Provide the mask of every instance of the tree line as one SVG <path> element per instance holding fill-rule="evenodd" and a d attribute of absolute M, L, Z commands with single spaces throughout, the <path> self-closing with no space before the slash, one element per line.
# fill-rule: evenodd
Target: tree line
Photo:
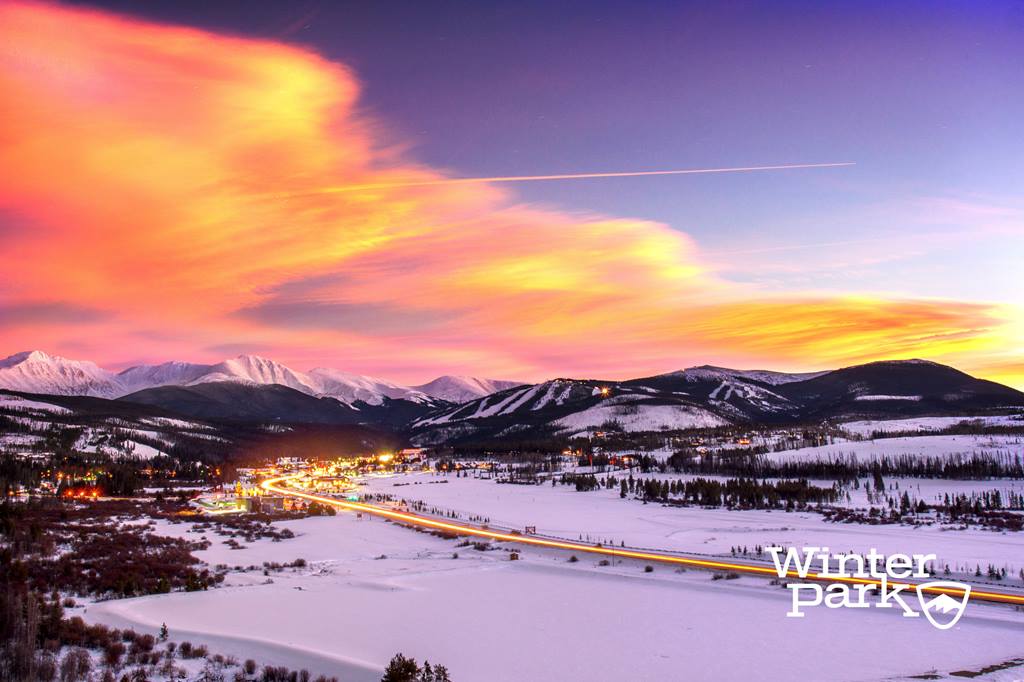
<path fill-rule="evenodd" d="M 667 459 L 667 466 L 677 473 L 774 478 L 824 478 L 848 482 L 859 477 L 880 475 L 913 478 L 929 478 L 963 480 L 980 480 L 1000 478 L 1024 479 L 1024 462 L 1021 455 L 1007 451 L 989 452 L 955 453 L 939 456 L 917 455 L 888 455 L 867 459 L 860 459 L 854 454 L 808 459 L 777 460 L 765 456 L 723 452 L 701 456 L 694 456 L 688 453 L 675 453 Z"/>

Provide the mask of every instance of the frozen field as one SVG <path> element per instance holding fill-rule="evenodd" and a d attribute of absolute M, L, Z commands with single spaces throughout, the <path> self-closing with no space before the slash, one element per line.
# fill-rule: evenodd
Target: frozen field
<path fill-rule="evenodd" d="M 1024 565 L 1024 535 L 977 529 L 945 530 L 938 526 L 869 525 L 829 523 L 818 513 L 759 510 L 736 511 L 690 507 L 673 507 L 620 499 L 618 489 L 578 492 L 571 486 L 497 484 L 491 480 L 429 474 L 415 474 L 370 480 L 367 488 L 463 513 L 464 517 L 475 514 L 489 517 L 493 523 L 513 527 L 536 526 L 540 533 L 573 539 L 583 539 L 655 549 L 689 551 L 713 554 L 728 554 L 732 546 L 781 545 L 827 546 L 837 550 L 867 551 L 873 547 L 884 553 L 936 553 L 939 561 L 954 567 L 995 564 L 1014 576 Z M 938 485 L 963 490 L 1020 487 L 1024 482 L 994 481 L 959 482 L 928 480 L 902 481 L 914 495 L 917 491 L 909 486 L 922 485 L 921 498 L 930 499 Z M 687 478 L 681 475 L 664 475 L 673 478 Z"/>
<path fill-rule="evenodd" d="M 873 432 L 883 432 L 938 431 L 965 422 L 987 426 L 1011 426 L 1024 427 L 1024 415 L 1012 415 L 971 417 L 960 416 L 946 417 L 921 417 L 905 419 L 885 420 L 869 420 L 855 421 L 842 424 L 841 428 L 850 433 L 869 438 Z"/>
<path fill-rule="evenodd" d="M 272 584 L 259 572 L 231 574 L 227 587 L 200 593 L 177 593 L 89 605 L 85 618 L 118 626 L 132 625 L 153 631 L 166 621 L 173 639 L 208 643 L 216 651 L 338 675 L 344 681 L 374 680 L 395 651 L 448 666 L 456 682 L 544 680 L 883 680 L 936 671 L 939 675 L 1005 661 L 1021 654 L 1021 614 L 1005 608 L 971 605 L 955 631 L 941 632 L 920 621 L 877 609 L 860 611 L 812 609 L 804 620 L 787 619 L 788 593 L 758 578 L 714 582 L 706 571 L 676 573 L 660 566 L 648 575 L 634 562 L 599 568 L 588 557 L 570 565 L 565 555 L 526 550 L 520 562 L 510 562 L 505 551 L 482 552 L 386 523 L 346 514 L 286 523 L 299 537 L 283 542 L 259 541 L 240 551 L 231 551 L 212 533 L 213 547 L 199 554 L 212 564 L 247 565 L 270 561 L 287 562 L 301 556 L 311 563 L 307 568 L 272 574 Z M 163 532 L 180 535 L 188 526 L 163 524 Z M 1013 669 L 985 679 L 1014 679 Z"/>
<path fill-rule="evenodd" d="M 852 441 L 836 444 L 770 453 L 764 456 L 779 461 L 804 461 L 845 459 L 855 455 L 860 461 L 868 461 L 884 456 L 893 457 L 906 455 L 928 457 L 969 456 L 973 454 L 994 454 L 1024 457 L 1024 436 L 1015 435 L 982 436 L 976 435 L 956 435 L 952 436 L 922 436 L 889 438 L 861 441 Z"/>
<path fill-rule="evenodd" d="M 196 554 L 207 563 L 231 568 L 224 587 L 202 593 L 177 593 L 89 605 L 86 619 L 155 631 L 165 621 L 174 639 L 208 644 L 212 651 L 356 681 L 378 680 L 383 666 L 396 652 L 448 666 L 456 682 L 531 680 L 906 680 L 923 674 L 951 680 L 1024 655 L 1024 612 L 972 602 L 956 629 L 946 632 L 886 610 L 809 610 L 806 619 L 786 619 L 790 593 L 759 578 L 715 580 L 705 571 L 676 572 L 660 564 L 650 573 L 629 560 L 602 567 L 586 555 L 569 564 L 567 554 L 527 547 L 517 562 L 503 549 L 485 552 L 368 517 L 342 514 L 285 523 L 298 537 L 278 543 L 263 539 L 233 551 L 211 531 L 212 547 Z M 1024 562 L 1024 536 L 1018 533 L 893 525 L 832 524 L 817 513 L 670 507 L 620 499 L 618 489 L 578 492 L 570 485 L 513 485 L 451 474 L 419 473 L 367 478 L 363 491 L 385 493 L 518 529 L 532 524 L 541 534 L 657 549 L 728 555 L 732 547 L 761 545 L 826 546 L 836 551 L 932 553 L 955 571 L 973 572 L 975 565 L 1005 567 L 1014 586 Z M 772 455 L 801 457 L 812 451 L 933 455 L 984 450 L 1020 452 L 1020 438 L 930 437 L 855 442 Z M 945 492 L 1021 491 L 1024 482 L 886 478 L 887 483 L 928 502 Z M 1003 682 L 1024 679 L 1024 666 L 985 674 L 980 679 Z M 197 539 L 190 525 L 159 522 L 160 533 Z M 290 563 L 301 557 L 308 565 L 263 575 L 263 562 Z M 867 506 L 864 484 L 847 504 Z M 659 478 L 688 478 L 673 474 L 650 474 Z"/>

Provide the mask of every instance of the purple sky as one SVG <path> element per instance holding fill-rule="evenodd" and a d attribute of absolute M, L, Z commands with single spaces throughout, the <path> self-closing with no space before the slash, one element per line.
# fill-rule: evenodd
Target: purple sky
<path fill-rule="evenodd" d="M 1024 292 L 1007 274 L 1020 254 L 1020 187 L 1024 186 L 1024 7 L 1018 2 L 852 2 L 690 3 L 574 2 L 183 3 L 159 0 L 145 3 L 115 2 L 86 3 L 149 18 L 305 45 L 353 67 L 365 87 L 363 105 L 422 161 L 460 175 L 504 175 L 852 160 L 858 167 L 838 173 L 628 179 L 517 187 L 522 198 L 580 210 L 655 219 L 690 233 L 709 253 L 723 252 L 732 277 L 800 289 L 866 288 L 933 296 L 964 295 L 1018 301 Z M 779 265 L 770 273 L 753 273 L 746 264 L 763 258 L 735 251 L 768 247 Z M 837 282 L 834 274 L 802 272 L 808 259 L 848 271 Z M 981 270 L 968 281 L 950 285 L 966 263 Z M 847 241 L 838 260 L 834 248 L 804 246 Z M 877 267 L 879 245 L 887 251 L 886 267 Z M 1005 221 L 980 217 L 1007 213 Z"/>

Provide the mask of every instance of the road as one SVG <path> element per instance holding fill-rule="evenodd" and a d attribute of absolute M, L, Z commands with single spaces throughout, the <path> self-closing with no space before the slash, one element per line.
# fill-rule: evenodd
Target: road
<path fill-rule="evenodd" d="M 287 487 L 284 483 L 299 476 L 290 474 L 265 480 L 259 485 L 269 492 L 386 518 L 406 524 L 433 529 L 461 536 L 474 536 L 523 545 L 575 552 L 716 570 L 727 571 L 778 578 L 777 569 L 750 561 L 709 559 L 693 554 L 644 551 L 520 534 L 514 531 L 507 532 L 490 528 L 485 525 L 441 519 L 377 505 L 322 496 Z M 1024 591 L 1009 589 L 994 590 L 985 585 L 970 585 L 969 600 L 1024 605 Z M 881 581 L 868 578 L 841 577 L 811 573 L 802 578 L 794 571 L 788 571 L 787 577 L 804 580 L 813 580 L 830 583 L 841 582 L 863 585 L 881 586 Z M 927 586 L 922 588 L 924 592 L 949 595 L 958 599 L 964 596 L 964 589 Z M 888 581 L 890 587 L 908 586 L 912 591 L 919 584 L 912 581 Z"/>

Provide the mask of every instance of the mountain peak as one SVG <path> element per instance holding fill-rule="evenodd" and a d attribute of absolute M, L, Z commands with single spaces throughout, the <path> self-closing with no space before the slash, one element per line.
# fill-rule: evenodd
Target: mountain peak
<path fill-rule="evenodd" d="M 61 358 L 52 357 L 40 350 L 33 350 L 31 351 L 24 351 L 13 354 L 0 361 L 0 367 L 10 367 L 25 362 L 47 362 L 53 360 L 65 360 Z"/>
<path fill-rule="evenodd" d="M 265 363 L 280 364 L 273 360 L 257 354 L 249 354 L 243 353 L 236 356 L 234 359 L 242 361 L 258 362 Z"/>
<path fill-rule="evenodd" d="M 92 362 L 72 360 L 57 356 L 52 356 L 42 351 L 34 350 L 14 354 L 0 362 L 0 387 L 26 392 L 65 395 L 88 395 L 104 397 L 114 397 L 120 393 L 120 386 L 115 375 L 100 368 Z"/>
<path fill-rule="evenodd" d="M 372 405 L 382 404 L 384 398 L 410 400 L 416 402 L 425 401 L 428 397 L 412 388 L 374 377 L 362 375 L 331 368 L 315 368 L 307 374 L 315 385 L 318 394 L 331 396 L 346 402 L 362 401 Z"/>
<path fill-rule="evenodd" d="M 523 385 L 523 382 L 480 378 L 462 375 L 443 375 L 427 383 L 411 388 L 432 397 L 450 402 L 463 403 L 500 391 Z"/>
<path fill-rule="evenodd" d="M 231 359 L 223 361 L 238 363 L 249 366 L 267 366 L 284 367 L 283 364 L 265 357 L 253 354 L 241 354 Z"/>

